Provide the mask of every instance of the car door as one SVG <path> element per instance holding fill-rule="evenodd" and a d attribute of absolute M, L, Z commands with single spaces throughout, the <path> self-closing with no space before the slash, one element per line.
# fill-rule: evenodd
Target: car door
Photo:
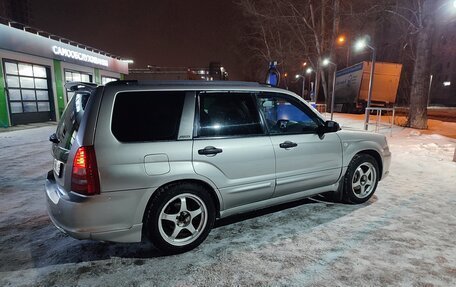
<path fill-rule="evenodd" d="M 337 182 L 340 176 L 342 168 L 342 149 L 340 139 L 336 133 L 328 133 L 321 135 L 317 134 L 318 127 L 325 124 L 309 107 L 292 96 L 276 93 L 263 93 L 258 96 L 258 105 L 268 128 L 276 159 L 276 188 L 273 197 L 278 197 L 294 193 L 314 190 L 320 187 L 328 186 Z"/>
<path fill-rule="evenodd" d="M 195 172 L 209 179 L 219 188 L 223 201 L 223 210 L 271 198 L 274 191 L 275 175 L 275 162 L 274 151 L 270 139 L 267 135 L 261 123 L 254 93 L 246 92 L 199 92 L 197 103 L 196 123 L 193 148 L 193 164 Z"/>

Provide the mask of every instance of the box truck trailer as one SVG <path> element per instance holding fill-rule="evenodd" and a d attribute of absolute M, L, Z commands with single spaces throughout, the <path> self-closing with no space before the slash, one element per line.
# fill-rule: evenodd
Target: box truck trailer
<path fill-rule="evenodd" d="M 343 112 L 363 112 L 367 104 L 371 66 L 371 62 L 365 61 L 338 71 L 337 70 L 336 76 L 335 99 L 335 110 Z M 402 64 L 380 62 L 376 62 L 375 66 L 372 97 L 371 100 L 371 106 L 386 107 L 392 107 L 396 100 L 397 92 L 402 69 Z"/>

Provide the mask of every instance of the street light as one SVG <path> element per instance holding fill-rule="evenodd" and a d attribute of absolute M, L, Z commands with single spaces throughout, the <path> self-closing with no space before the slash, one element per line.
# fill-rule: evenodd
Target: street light
<path fill-rule="evenodd" d="M 347 37 L 343 34 L 341 35 L 339 35 L 337 39 L 337 44 L 338 48 L 345 48 L 346 50 L 346 65 L 348 68 L 350 61 L 350 46 L 349 46 Z"/>
<path fill-rule="evenodd" d="M 368 130 L 369 115 L 369 111 L 371 103 L 373 88 L 373 83 L 375 67 L 376 55 L 376 49 L 367 43 L 366 39 L 359 39 L 355 44 L 355 50 L 360 51 L 366 48 L 368 48 L 372 50 L 372 61 L 370 74 L 369 85 L 368 97 L 366 110 L 365 111 L 365 117 L 364 130 Z"/>
<path fill-rule="evenodd" d="M 355 46 L 354 46 L 356 51 L 358 51 L 358 52 L 364 49 L 368 46 L 367 41 L 364 39 L 359 39 L 356 43 L 355 41 Z"/>
<path fill-rule="evenodd" d="M 309 97 L 311 102 L 316 102 L 316 99 L 314 98 L 312 98 L 316 96 L 316 85 L 314 85 L 313 96 L 312 95 L 312 86 L 311 77 L 311 73 L 315 73 L 315 78 L 317 77 L 316 72 L 312 69 L 314 68 L 310 67 L 306 69 L 305 73 L 308 75 L 309 75 L 310 88 L 309 89 L 310 93 Z"/>
<path fill-rule="evenodd" d="M 337 40 L 338 44 L 341 45 L 345 44 L 346 40 L 346 37 L 344 35 L 340 35 Z"/>
<path fill-rule="evenodd" d="M 285 87 L 288 91 L 288 73 L 286 72 L 282 75 L 284 76 L 284 81 Z"/>
<path fill-rule="evenodd" d="M 331 62 L 332 63 L 329 58 L 325 58 L 322 62 L 323 67 L 324 66 L 328 66 Z"/>
<path fill-rule="evenodd" d="M 331 118 L 329 119 L 333 120 L 334 107 L 335 95 L 335 87 L 336 79 L 337 65 L 328 58 L 327 58 L 322 61 L 322 65 L 325 66 L 333 65 L 334 66 L 333 83 L 331 101 Z"/>
<path fill-rule="evenodd" d="M 314 70 L 310 67 L 309 67 L 301 74 L 297 74 L 295 75 L 295 79 L 298 80 L 300 78 L 302 78 L 303 81 L 302 86 L 302 95 L 301 95 L 303 99 L 305 99 L 304 94 L 305 91 L 306 75 L 310 75 L 313 71 Z M 311 80 L 309 76 L 309 83 L 311 83 Z M 310 86 L 309 91 L 311 88 Z M 311 100 L 312 102 L 312 99 Z"/>
<path fill-rule="evenodd" d="M 302 87 L 301 96 L 304 100 L 305 84 L 305 80 L 306 82 L 305 75 L 297 74 L 296 73 L 295 77 L 298 81 L 299 78 L 302 78 Z"/>
<path fill-rule="evenodd" d="M 302 87 L 301 96 L 304 100 L 305 85 L 306 77 L 305 79 L 304 70 L 302 75 L 298 74 L 294 77 L 297 79 L 299 79 L 301 76 L 303 81 L 302 83 Z M 302 62 L 304 63 L 302 65 L 303 69 L 307 66 L 307 62 Z"/>

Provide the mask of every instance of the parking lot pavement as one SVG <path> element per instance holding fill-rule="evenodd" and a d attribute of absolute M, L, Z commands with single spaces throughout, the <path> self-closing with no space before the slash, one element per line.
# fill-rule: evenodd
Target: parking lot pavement
<path fill-rule="evenodd" d="M 44 183 L 45 174 L 51 167 L 49 135 L 55 130 L 55 125 L 36 128 L 0 133 L 0 286 L 207 286 L 245 285 L 306 286 L 456 286 L 456 163 L 452 161 L 455 141 L 438 135 L 421 135 L 403 128 L 388 139 L 393 155 L 390 176 L 380 183 L 376 194 L 368 203 L 361 205 L 345 205 L 306 200 L 222 220 L 200 247 L 185 254 L 163 257 L 148 243 L 122 244 L 75 240 L 58 231 L 49 220 L 45 206 Z"/>
<path fill-rule="evenodd" d="M 13 126 L 5 128 L 0 128 L 0 133 L 7 132 L 23 130 L 30 129 L 34 129 L 42 127 L 54 126 L 54 130 L 57 124 L 55 123 L 57 122 L 44 122 L 42 123 L 35 123 L 20 125 Z"/>

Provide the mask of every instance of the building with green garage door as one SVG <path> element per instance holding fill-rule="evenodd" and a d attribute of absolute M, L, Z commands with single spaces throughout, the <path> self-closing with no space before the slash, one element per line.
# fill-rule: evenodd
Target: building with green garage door
<path fill-rule="evenodd" d="M 9 23 L 0 25 L 0 127 L 6 127 L 15 125 L 58 120 L 66 104 L 73 94 L 65 90 L 64 83 L 74 81 L 90 82 L 102 85 L 114 80 L 123 79 L 124 75 L 128 73 L 128 64 L 117 56 L 40 31 L 27 27 L 16 26 Z"/>

